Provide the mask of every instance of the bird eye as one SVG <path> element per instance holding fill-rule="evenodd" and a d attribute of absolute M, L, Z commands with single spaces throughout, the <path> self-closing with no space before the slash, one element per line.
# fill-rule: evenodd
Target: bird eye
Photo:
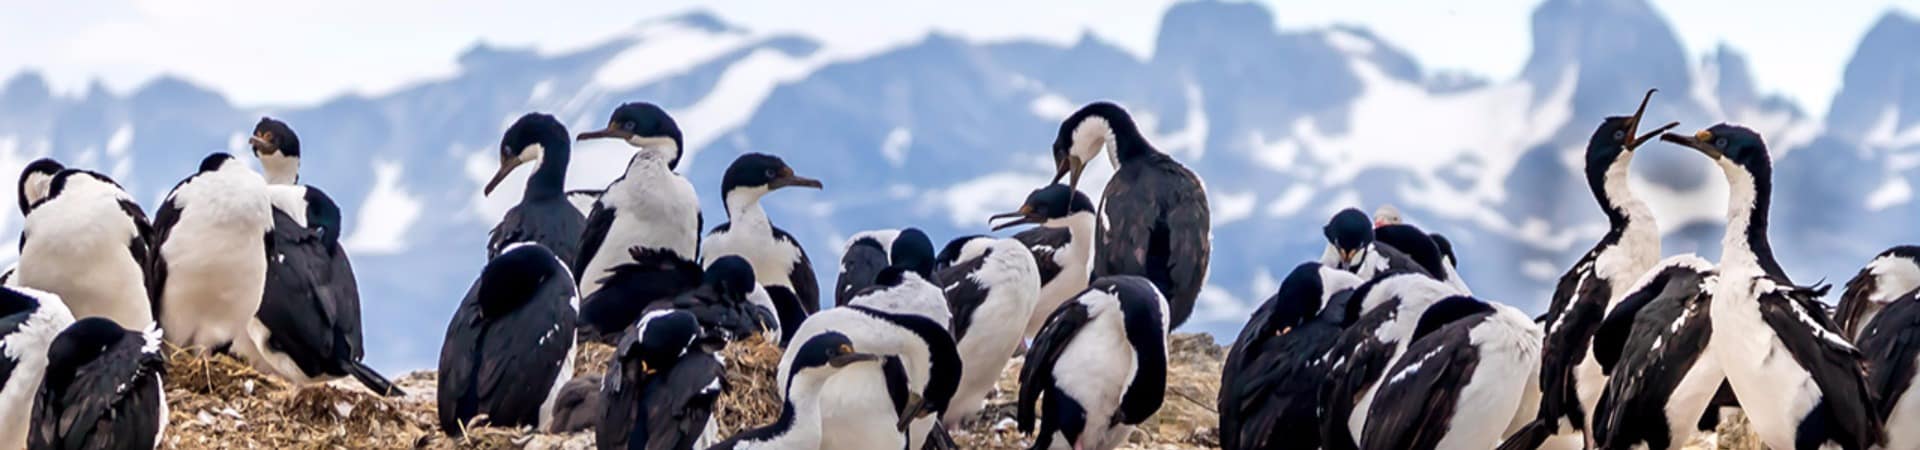
<path fill-rule="evenodd" d="M 1612 138 L 1617 141 L 1625 139 L 1625 132 L 1622 130 L 1615 130 L 1612 134 Z"/>
<path fill-rule="evenodd" d="M 779 172 L 773 169 L 769 169 L 765 171 L 765 176 L 770 179 L 777 178 Z"/>
<path fill-rule="evenodd" d="M 1719 138 L 1714 141 L 1713 145 L 1717 148 L 1724 150 L 1727 146 L 1728 143 L 1726 138 Z"/>
<path fill-rule="evenodd" d="M 628 122 L 624 122 L 622 126 L 624 130 L 629 131 L 633 131 L 638 127 L 635 123 L 631 121 L 626 121 Z"/>

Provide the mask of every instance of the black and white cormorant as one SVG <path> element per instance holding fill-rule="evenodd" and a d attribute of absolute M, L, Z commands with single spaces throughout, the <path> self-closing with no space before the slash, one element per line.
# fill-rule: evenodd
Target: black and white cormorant
<path fill-rule="evenodd" d="M 1629 185 L 1629 169 L 1637 148 L 1678 124 L 1668 124 L 1643 135 L 1637 132 L 1653 90 L 1649 91 L 1634 115 L 1606 117 L 1591 135 L 1584 153 L 1584 175 L 1589 188 L 1608 221 L 1609 231 L 1560 278 L 1550 301 L 1544 324 L 1543 362 L 1540 374 L 1541 401 L 1536 419 L 1502 447 L 1511 450 L 1538 448 L 1548 439 L 1558 436 L 1563 442 L 1586 440 L 1580 433 L 1589 429 L 1593 409 L 1607 382 L 1589 350 L 1592 335 L 1613 305 L 1659 261 L 1661 254 L 1660 232 L 1649 207 L 1635 196 Z"/>
<path fill-rule="evenodd" d="M 1430 274 L 1427 268 L 1405 253 L 1390 245 L 1384 245 L 1377 241 L 1377 231 L 1365 213 L 1353 208 L 1346 208 L 1336 213 L 1321 230 L 1328 243 L 1320 260 L 1322 265 L 1354 273 L 1364 280 L 1371 280 L 1386 274 L 1397 273 L 1416 273 L 1438 279 Z"/>
<path fill-rule="evenodd" d="M 696 261 L 702 224 L 699 202 L 692 184 L 675 171 L 682 153 L 681 131 L 671 116 L 659 107 L 645 102 L 622 104 L 614 110 L 605 129 L 580 133 L 577 140 L 618 139 L 637 149 L 621 176 L 608 185 L 592 205 L 581 237 L 579 258 L 570 262 L 587 304 L 594 302 L 593 294 L 616 266 L 631 261 L 629 250 L 636 248 L 650 250 L 661 256 L 671 255 L 688 262 Z"/>
<path fill-rule="evenodd" d="M 154 260 L 150 275 L 152 292 L 156 299 L 160 326 L 167 331 L 166 338 L 177 345 L 216 351 L 226 350 L 235 340 L 245 339 L 263 298 L 268 262 L 265 240 L 273 225 L 272 205 L 265 180 L 236 158 L 226 153 L 214 153 L 203 159 L 198 172 L 177 184 L 156 212 L 153 223 Z"/>
<path fill-rule="evenodd" d="M 1920 288 L 1920 246 L 1903 245 L 1888 249 L 1880 253 L 1846 284 L 1844 293 L 1834 314 L 1834 320 L 1841 330 L 1842 334 L 1850 339 L 1859 339 L 1875 315 L 1888 304 L 1915 290 Z"/>
<path fill-rule="evenodd" d="M 1724 174 L 1729 187 L 1727 225 L 1710 307 L 1713 333 L 1708 349 L 1720 362 L 1735 395 L 1764 443 L 1773 448 L 1803 448 L 1833 444 L 1848 448 L 1870 448 L 1881 442 L 1883 421 L 1872 412 L 1874 394 L 1867 390 L 1862 357 L 1825 314 L 1817 298 L 1827 289 L 1795 287 L 1775 258 L 1766 235 L 1772 184 L 1772 161 L 1760 135 L 1744 127 L 1720 124 L 1691 135 L 1665 133 L 1661 139 L 1696 150 L 1714 161 Z"/>
<path fill-rule="evenodd" d="M 567 380 L 572 378 L 578 304 L 577 290 L 564 263 L 555 254 L 535 242 L 509 244 L 489 262 L 457 308 L 447 330 L 438 365 L 439 382 L 437 400 L 440 426 L 447 435 L 460 438 L 474 417 L 486 415 L 485 425 L 506 427 L 529 426 L 545 431 L 553 421 L 555 398 Z"/>
<path fill-rule="evenodd" d="M 72 314 L 56 295 L 28 288 L 0 287 L 0 448 L 25 448 L 34 398 L 46 372 L 49 348 L 57 335 L 74 321 Z"/>
<path fill-rule="evenodd" d="M 1025 244 L 1015 239 L 992 240 L 977 253 L 933 274 L 952 312 L 951 331 L 964 364 L 960 384 L 942 420 L 948 424 L 954 424 L 980 410 L 1013 355 L 1023 342 L 1026 319 L 1034 313 L 1042 289 L 1035 257 Z"/>
<path fill-rule="evenodd" d="M 585 218 L 566 197 L 564 189 L 573 138 L 560 121 L 550 115 L 535 112 L 523 115 L 505 131 L 500 144 L 500 168 L 483 189 L 483 195 L 488 194 L 518 166 L 537 161 L 538 165 L 527 180 L 521 201 L 509 210 L 491 232 L 488 247 L 488 258 L 497 257 L 509 245 L 521 242 L 538 242 L 571 266 L 580 252 L 580 240 L 585 228 Z"/>
<path fill-rule="evenodd" d="M 1421 270 L 1436 279 L 1451 286 L 1464 295 L 1471 295 L 1470 289 L 1448 261 L 1447 256 L 1430 234 L 1413 225 L 1401 224 L 1392 224 L 1375 228 L 1376 247 L 1394 249 L 1405 255 L 1419 266 Z"/>
<path fill-rule="evenodd" d="M 717 400 L 725 388 L 725 364 L 715 353 L 725 342 L 707 337 L 694 315 L 684 311 L 664 310 L 648 313 L 624 333 L 601 387 L 603 411 L 596 429 L 596 443 L 600 449 L 643 449 L 690 450 L 712 433 L 712 414 Z"/>
<path fill-rule="evenodd" d="M 249 324 L 248 341 L 237 349 L 256 367 L 300 384 L 351 376 L 376 393 L 400 394 L 387 379 L 360 361 L 364 357 L 359 296 L 350 261 L 340 241 L 343 221 L 341 209 L 320 189 L 300 184 L 297 171 L 300 163 L 300 139 L 285 122 L 265 117 L 255 127 L 250 144 L 265 170 L 274 223 L 267 237 L 267 268 L 263 296 L 253 324 Z"/>
<path fill-rule="evenodd" d="M 1203 181 L 1190 170 L 1149 143 L 1126 110 L 1110 102 L 1094 102 L 1083 107 L 1062 122 L 1052 148 L 1057 170 L 1054 182 L 1070 174 L 1070 186 L 1076 189 L 1082 171 L 1109 144 L 1113 146 L 1110 157 L 1116 169 L 1102 196 L 1096 230 L 1093 276 L 1139 275 L 1155 283 L 1170 305 L 1170 329 L 1178 329 L 1188 318 L 1207 275 L 1211 248 L 1211 225 L 1208 199 Z"/>
<path fill-rule="evenodd" d="M 1863 328 L 1857 344 L 1867 359 L 1869 370 L 1869 391 L 1878 394 L 1874 412 L 1884 420 L 1886 434 L 1883 448 L 1920 448 L 1920 389 L 1915 389 L 1916 378 L 1920 376 L 1920 292 L 1911 292 L 1884 303 L 1875 318 Z"/>
<path fill-rule="evenodd" d="M 725 256 L 736 255 L 746 258 L 755 269 L 756 278 L 774 302 L 783 330 L 791 330 L 819 308 L 818 282 L 807 254 L 796 238 L 773 224 L 760 204 L 761 198 L 772 191 L 788 187 L 822 188 L 820 181 L 799 176 L 780 157 L 759 153 L 748 153 L 737 158 L 724 173 L 721 190 L 729 221 L 712 229 L 700 244 L 700 253 L 703 266 Z M 791 340 L 789 335 L 782 338 L 783 344 Z"/>
<path fill-rule="evenodd" d="M 1055 448 L 1056 442 L 1075 449 L 1109 450 L 1126 443 L 1136 426 L 1151 418 L 1161 408 L 1167 389 L 1167 336 L 1170 329 L 1165 300 L 1152 282 L 1139 276 L 1119 275 L 1097 278 L 1084 293 L 1054 312 L 1035 340 L 1020 374 L 1020 387 L 1015 420 L 1020 431 L 1034 434 L 1034 448 Z"/>
<path fill-rule="evenodd" d="M 1405 352 L 1420 317 L 1432 305 L 1440 300 L 1461 294 L 1452 287 L 1422 273 L 1401 272 L 1387 274 L 1368 281 L 1358 287 L 1346 304 L 1346 314 L 1350 323 L 1324 357 L 1332 361 L 1321 389 L 1322 408 L 1321 425 L 1322 446 L 1329 449 L 1356 449 L 1380 383 L 1392 365 Z"/>
<path fill-rule="evenodd" d="M 106 317 L 128 328 L 143 329 L 154 322 L 157 305 L 150 294 L 148 272 L 153 260 L 153 231 L 145 213 L 119 185 L 105 175 L 90 171 L 67 169 L 60 172 L 48 184 L 47 197 L 37 202 L 23 229 L 18 269 L 9 282 L 58 295 L 76 317 Z"/>
<path fill-rule="evenodd" d="M 862 350 L 900 361 L 884 364 L 876 370 L 853 370 L 837 376 L 821 389 L 830 407 L 824 413 L 825 426 L 836 431 L 825 436 L 824 448 L 893 448 L 908 445 L 919 449 L 929 437 L 938 416 L 947 412 L 962 377 L 964 365 L 949 327 L 954 318 L 939 287 L 926 280 L 933 264 L 931 254 L 912 255 L 897 253 L 893 256 L 897 263 L 878 275 L 874 285 L 863 290 L 845 307 L 833 308 L 808 318 L 792 335 L 796 342 L 831 331 L 848 335 Z M 783 358 L 782 367 L 787 366 L 790 358 Z"/>
<path fill-rule="evenodd" d="M 1718 423 L 1719 412 L 1710 406 L 1726 380 L 1718 360 L 1704 351 L 1713 331 L 1708 292 L 1715 274 L 1712 264 L 1694 255 L 1678 255 L 1662 261 L 1617 300 L 1602 322 L 1591 333 L 1589 360 L 1598 366 L 1597 375 L 1606 382 L 1591 411 L 1591 425 L 1587 430 L 1597 448 L 1630 448 L 1671 449 L 1686 445 L 1696 432 L 1713 430 L 1709 425 Z"/>
<path fill-rule="evenodd" d="M 1458 295 L 1437 302 L 1421 315 L 1404 355 L 1388 371 L 1369 414 L 1359 446 L 1364 449 L 1470 449 L 1491 448 L 1504 438 L 1528 392 L 1536 387 L 1515 381 L 1530 378 L 1539 367 L 1542 333 L 1527 315 L 1514 308 Z"/>
<path fill-rule="evenodd" d="M 893 264 L 892 256 L 896 247 L 913 254 L 932 254 L 932 242 L 926 234 L 917 228 L 871 230 L 857 233 L 849 240 L 842 254 L 840 272 L 836 281 L 835 292 L 836 306 L 844 306 L 859 292 L 872 284 L 880 272 Z M 905 246 L 914 247 L 908 250 Z"/>
<path fill-rule="evenodd" d="M 20 176 L 16 190 L 19 206 L 23 217 L 30 215 L 33 207 L 48 196 L 52 180 L 57 173 L 65 169 L 64 165 L 51 158 L 40 158 L 26 165 Z M 17 260 L 0 273 L 0 285 L 18 286 L 16 274 L 19 265 Z"/>
<path fill-rule="evenodd" d="M 1012 238 L 1025 244 L 1033 255 L 1037 264 L 1041 285 L 1040 297 L 1026 325 L 1024 336 L 1031 337 L 1037 333 L 1053 310 L 1086 289 L 1091 277 L 1089 266 L 1095 234 L 1095 207 L 1089 197 L 1069 186 L 1056 183 L 1031 192 L 1018 211 L 993 216 L 990 220 L 1015 219 L 994 226 L 995 231 L 1025 224 L 1040 225 L 1017 233 Z"/>
<path fill-rule="evenodd" d="M 1223 367 L 1218 405 L 1222 449 L 1235 450 L 1270 449 L 1320 449 L 1318 388 L 1325 382 L 1329 360 L 1324 358 L 1347 324 L 1346 303 L 1361 281 L 1356 275 L 1311 262 L 1298 265 L 1281 284 L 1277 292 L 1261 304 L 1233 342 Z"/>
<path fill-rule="evenodd" d="M 47 355 L 46 375 L 35 396 L 27 449 L 87 449 L 92 450 L 157 448 L 168 424 L 168 408 L 162 379 L 165 370 L 164 355 L 160 354 L 161 336 L 160 330 L 150 324 L 143 333 L 129 330 L 102 316 L 78 319 L 54 339 Z"/>
<path fill-rule="evenodd" d="M 794 343 L 791 350 L 784 354 L 781 374 L 783 403 L 780 415 L 773 423 L 735 435 L 713 446 L 710 450 L 811 450 L 823 448 L 823 416 L 842 405 L 821 393 L 829 380 L 850 369 L 880 370 L 884 357 L 857 351 L 854 340 L 839 332 L 825 332 Z M 835 429 L 836 434 L 847 430 Z"/>
<path fill-rule="evenodd" d="M 691 313 L 710 336 L 727 341 L 739 340 L 765 331 L 777 337 L 780 327 L 771 304 L 758 304 L 755 294 L 761 291 L 755 280 L 752 266 L 744 259 L 736 256 L 722 257 L 703 270 L 689 262 L 653 250 L 633 249 L 635 261 L 616 266 L 601 290 L 588 297 L 581 310 L 582 335 L 610 334 L 617 339 L 625 328 L 649 312 L 670 309 L 682 310 Z"/>

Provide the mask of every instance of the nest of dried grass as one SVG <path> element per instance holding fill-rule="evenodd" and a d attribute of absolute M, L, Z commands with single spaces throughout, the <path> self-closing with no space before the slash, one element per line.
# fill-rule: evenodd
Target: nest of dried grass
<path fill-rule="evenodd" d="M 774 422 L 779 416 L 782 406 L 782 393 L 777 384 L 777 372 L 783 352 L 776 341 L 769 341 L 759 335 L 745 340 L 731 343 L 721 353 L 727 368 L 726 382 L 728 390 L 716 401 L 714 417 L 718 425 L 718 435 L 724 437 Z"/>

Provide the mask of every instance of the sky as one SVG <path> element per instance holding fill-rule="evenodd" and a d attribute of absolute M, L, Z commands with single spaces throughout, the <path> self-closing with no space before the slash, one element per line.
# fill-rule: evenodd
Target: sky
<path fill-rule="evenodd" d="M 280 106 L 311 103 L 347 93 L 373 95 L 454 72 L 458 54 L 476 43 L 557 51 L 593 44 L 647 19 L 703 7 L 756 32 L 799 32 L 825 42 L 830 51 L 859 54 L 911 42 L 933 30 L 979 40 L 1036 39 L 1067 43 L 1089 32 L 1145 57 L 1170 0 L 1051 1 L 991 0 L 968 2 L 823 0 L 803 2 L 776 0 L 585 0 L 534 2 L 503 0 L 357 0 L 265 2 L 233 0 L 70 0 L 58 2 L 0 1 L 0 78 L 30 69 L 43 73 L 60 93 L 79 94 L 97 80 L 114 92 L 126 92 L 162 73 L 177 75 L 219 91 L 245 106 Z M 1920 16 L 1920 0 L 1835 1 L 1652 0 L 1675 26 L 1688 51 L 1699 56 L 1725 43 L 1747 54 L 1762 90 L 1788 96 L 1814 115 L 1823 115 L 1840 85 L 1844 65 L 1867 28 L 1889 9 Z M 1339 24 L 1363 26 L 1410 52 L 1428 69 L 1470 73 L 1499 80 L 1517 75 L 1530 50 L 1529 19 L 1536 0 L 1388 1 L 1265 0 L 1282 29 L 1298 29 Z"/>

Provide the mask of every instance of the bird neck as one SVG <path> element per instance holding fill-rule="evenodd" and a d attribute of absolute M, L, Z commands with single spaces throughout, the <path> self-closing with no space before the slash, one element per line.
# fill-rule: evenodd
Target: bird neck
<path fill-rule="evenodd" d="M 296 156 L 289 156 L 279 152 L 271 154 L 261 154 L 259 158 L 263 169 L 265 178 L 268 184 L 279 185 L 291 185 L 298 183 L 298 172 L 300 165 L 300 159 Z"/>
<path fill-rule="evenodd" d="M 775 432 L 772 438 L 767 441 L 768 447 L 778 449 L 809 449 L 818 447 L 822 438 L 822 430 L 819 403 L 817 396 L 820 385 L 824 380 L 806 380 L 794 379 L 789 381 L 794 388 L 789 389 L 779 417 L 772 426 Z"/>
<path fill-rule="evenodd" d="M 1659 230 L 1649 207 L 1634 194 L 1629 183 L 1632 152 L 1625 152 L 1605 166 L 1588 166 L 1587 176 L 1590 189 L 1608 220 L 1610 229 L 1619 233 L 1618 245 L 1641 247 L 1652 250 L 1638 253 L 1656 257 L 1659 253 Z M 1645 261 L 1648 265 L 1654 261 Z"/>
<path fill-rule="evenodd" d="M 1062 217 L 1050 219 L 1041 226 L 1053 228 L 1064 228 L 1070 231 L 1072 244 L 1083 244 L 1092 242 L 1095 231 L 1095 218 L 1093 213 L 1087 212 L 1081 212 Z"/>
<path fill-rule="evenodd" d="M 1729 187 L 1729 197 L 1726 228 L 1722 244 L 1722 253 L 1719 264 L 1723 269 L 1751 268 L 1782 281 L 1788 280 L 1772 251 L 1768 236 L 1768 221 L 1770 206 L 1770 177 L 1764 175 L 1758 176 L 1721 159 Z"/>
<path fill-rule="evenodd" d="M 723 198 L 732 228 L 736 230 L 746 227 L 766 228 L 771 224 L 758 200 L 768 192 L 764 187 L 740 187 L 727 192 Z"/>
<path fill-rule="evenodd" d="M 538 166 L 528 180 L 523 198 L 527 200 L 542 199 L 563 198 L 565 194 L 565 177 L 570 159 L 570 150 L 567 144 L 562 144 L 545 147 Z"/>
<path fill-rule="evenodd" d="M 1116 121 L 1109 119 L 1112 127 L 1113 135 L 1112 149 L 1117 166 L 1149 156 L 1161 154 L 1158 150 L 1149 143 L 1131 120 L 1122 120 Z"/>

